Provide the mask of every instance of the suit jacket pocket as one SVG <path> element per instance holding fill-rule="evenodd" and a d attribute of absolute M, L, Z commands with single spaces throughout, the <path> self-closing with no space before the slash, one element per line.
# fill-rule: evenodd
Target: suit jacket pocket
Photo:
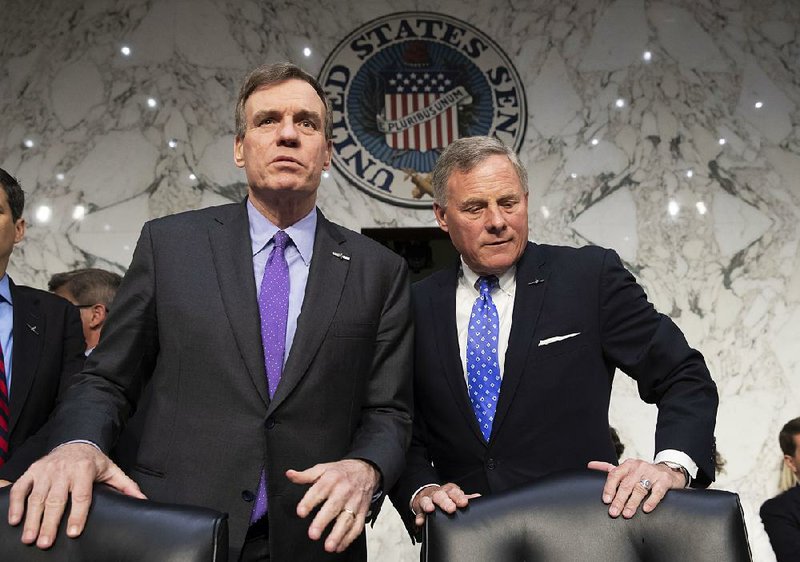
<path fill-rule="evenodd" d="M 372 323 L 342 322 L 334 322 L 331 327 L 331 333 L 333 337 L 342 338 L 358 338 L 362 339 L 375 337 L 376 329 L 376 324 Z"/>
<path fill-rule="evenodd" d="M 537 345 L 535 349 L 536 358 L 540 360 L 561 355 L 567 353 L 575 352 L 588 344 L 587 337 L 584 333 L 579 333 L 578 335 L 557 341 L 553 341 L 545 345 Z M 564 333 L 571 333 L 576 332 L 579 330 L 574 330 Z M 535 341 L 537 342 L 543 339 L 538 337 Z"/>
<path fill-rule="evenodd" d="M 138 464 L 133 466 L 132 472 L 136 472 L 152 477 L 160 478 L 164 478 L 165 474 L 163 471 L 156 470 L 143 465 Z M 136 478 L 133 479 L 136 480 Z"/>

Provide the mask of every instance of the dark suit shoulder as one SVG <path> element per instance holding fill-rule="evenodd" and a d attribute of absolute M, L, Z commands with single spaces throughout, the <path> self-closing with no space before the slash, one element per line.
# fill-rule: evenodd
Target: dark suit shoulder
<path fill-rule="evenodd" d="M 246 216 L 246 210 L 243 203 L 230 203 L 222 205 L 209 207 L 181 212 L 150 220 L 146 224 L 155 229 L 165 229 L 187 227 L 195 227 L 206 223 L 210 220 L 218 220 L 224 222 L 240 216 Z"/>
<path fill-rule="evenodd" d="M 800 523 L 800 486 L 796 486 L 774 497 L 769 499 L 762 504 L 760 511 L 762 518 L 766 515 L 788 514 L 793 513 Z"/>
<path fill-rule="evenodd" d="M 580 264 L 593 263 L 602 263 L 610 253 L 616 255 L 615 251 L 595 245 L 589 245 L 578 247 L 529 243 L 523 259 L 529 259 L 529 257 L 536 257 L 550 263 L 571 263 L 576 261 Z"/>
<path fill-rule="evenodd" d="M 21 298 L 31 302 L 38 303 L 40 307 L 50 308 L 56 310 L 68 310 L 73 306 L 65 299 L 53 293 L 32 287 L 21 285 L 13 285 L 12 292 L 12 299 Z"/>

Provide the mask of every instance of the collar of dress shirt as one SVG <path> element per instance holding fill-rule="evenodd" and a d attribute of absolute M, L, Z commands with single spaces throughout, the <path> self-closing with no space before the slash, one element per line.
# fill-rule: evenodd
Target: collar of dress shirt
<path fill-rule="evenodd" d="M 508 269 L 498 277 L 499 284 L 497 289 L 512 297 L 514 296 L 516 284 L 515 280 L 516 266 L 514 265 Z M 464 261 L 462 256 L 461 261 L 461 270 L 460 281 L 472 289 L 477 294 L 478 292 L 475 285 L 480 276 L 469 268 Z"/>
<path fill-rule="evenodd" d="M 317 211 L 315 206 L 306 216 L 284 230 L 288 234 L 306 266 L 309 266 L 312 256 L 317 220 Z M 249 226 L 253 256 L 262 251 L 275 234 L 280 229 L 260 213 L 248 199 L 247 207 Z"/>
<path fill-rule="evenodd" d="M 9 277 L 6 272 L 0 280 L 0 297 L 13 306 L 13 302 L 10 290 L 10 286 Z"/>

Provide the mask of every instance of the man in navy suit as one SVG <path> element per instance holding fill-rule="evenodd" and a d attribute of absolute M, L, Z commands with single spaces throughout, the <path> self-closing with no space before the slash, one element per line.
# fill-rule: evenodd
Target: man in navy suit
<path fill-rule="evenodd" d="M 794 477 L 794 485 L 779 495 L 766 501 L 759 510 L 766 531 L 778 562 L 787 562 L 800 560 L 800 484 L 800 422 L 800 418 L 796 418 L 786 423 L 779 433 L 779 441 L 784 457 L 784 464 Z"/>
<path fill-rule="evenodd" d="M 77 309 L 62 298 L 40 290 L 15 284 L 6 272 L 14 246 L 24 238 L 26 224 L 22 214 L 24 206 L 24 193 L 17 180 L 0 168 L 0 291 L 0 347 L 3 371 L 0 375 L 0 482 L 15 480 L 39 457 L 45 453 L 45 435 L 40 431 L 54 409 L 57 400 L 83 365 L 83 338 Z"/>
<path fill-rule="evenodd" d="M 718 396 L 701 354 L 690 348 L 676 324 L 655 310 L 615 252 L 596 247 L 570 248 L 529 243 L 527 173 L 514 152 L 492 137 L 475 137 L 456 140 L 441 154 L 433 173 L 435 217 L 462 257 L 458 263 L 414 285 L 411 304 L 415 315 L 414 430 L 406 468 L 391 497 L 411 530 L 438 506 L 449 512 L 466 505 L 474 494 L 491 494 L 518 486 L 551 472 L 586 467 L 609 472 L 602 497 L 612 516 L 632 517 L 642 501 L 644 512 L 652 511 L 670 488 L 708 485 L 714 478 L 712 450 Z M 632 459 L 618 465 L 607 422 L 612 380 L 617 367 L 637 380 L 642 399 L 659 406 L 654 462 Z"/>
<path fill-rule="evenodd" d="M 411 325 L 407 266 L 400 257 L 371 240 L 328 221 L 315 206 L 321 175 L 331 165 L 332 115 L 322 87 L 314 78 L 290 63 L 256 68 L 243 81 L 237 104 L 234 163 L 245 170 L 249 194 L 244 202 L 165 217 L 146 223 L 96 350 L 54 416 L 52 446 L 62 445 L 33 466 L 12 488 L 9 511 L 11 525 L 24 521 L 22 540 L 46 549 L 52 544 L 69 493 L 73 501 L 67 525 L 68 536 L 79 536 L 85 522 L 94 481 L 106 482 L 129 494 L 161 501 L 201 505 L 229 513 L 231 560 L 366 560 L 365 519 L 376 514 L 382 490 L 390 489 L 401 472 L 411 430 Z M 129 479 L 107 456 L 129 418 L 139 407 L 142 424 Z"/>

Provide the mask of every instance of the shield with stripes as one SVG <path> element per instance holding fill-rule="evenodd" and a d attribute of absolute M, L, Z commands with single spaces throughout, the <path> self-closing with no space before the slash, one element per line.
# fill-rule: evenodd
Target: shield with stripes
<path fill-rule="evenodd" d="M 384 107 L 382 115 L 378 115 L 378 126 L 385 134 L 386 142 L 392 149 L 426 151 L 444 148 L 459 137 L 458 122 L 458 106 L 470 102 L 469 95 L 463 87 L 456 85 L 457 73 L 450 71 L 425 68 L 417 69 L 412 68 L 386 71 L 382 73 L 384 88 Z"/>

